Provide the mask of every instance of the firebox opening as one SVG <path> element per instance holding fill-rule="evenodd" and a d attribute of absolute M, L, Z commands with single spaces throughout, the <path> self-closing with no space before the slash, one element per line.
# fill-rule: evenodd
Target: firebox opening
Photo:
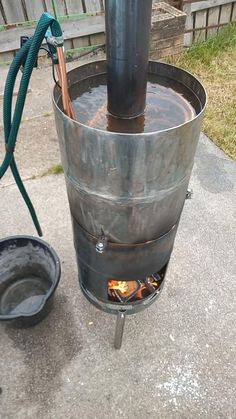
<path fill-rule="evenodd" d="M 156 294 L 161 291 L 163 281 L 166 273 L 167 265 L 165 265 L 159 272 L 152 274 L 141 280 L 127 279 L 122 280 L 120 279 L 109 278 L 107 286 L 108 292 L 108 300 L 114 302 L 119 303 L 123 303 L 139 301 Z"/>

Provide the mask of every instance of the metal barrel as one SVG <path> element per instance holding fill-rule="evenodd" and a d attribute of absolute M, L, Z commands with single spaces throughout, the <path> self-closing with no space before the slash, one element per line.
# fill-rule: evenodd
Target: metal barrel
<path fill-rule="evenodd" d="M 162 131 L 136 134 L 125 134 L 104 131 L 87 126 L 66 116 L 62 111 L 60 90 L 55 86 L 54 93 L 54 107 L 56 123 L 71 213 L 76 223 L 94 238 L 99 238 L 103 234 L 109 243 L 137 244 L 155 240 L 171 231 L 178 223 L 184 204 L 201 127 L 206 100 L 206 93 L 200 82 L 189 73 L 179 68 L 159 62 L 149 62 L 149 74 L 163 76 L 182 83 L 195 94 L 201 104 L 201 108 L 193 119 L 176 127 Z M 106 61 L 88 63 L 73 70 L 68 73 L 68 81 L 71 88 L 79 82 L 92 76 L 106 74 Z"/>
<path fill-rule="evenodd" d="M 145 109 L 149 50 L 149 44 L 151 24 L 152 0 L 105 0 L 106 22 L 106 35 L 107 69 L 108 101 L 108 110 L 111 114 L 121 118 L 132 118 L 143 114 Z"/>

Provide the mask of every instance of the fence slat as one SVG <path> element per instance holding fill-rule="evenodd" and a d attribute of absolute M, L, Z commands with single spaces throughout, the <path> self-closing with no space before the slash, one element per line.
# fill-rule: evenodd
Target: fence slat
<path fill-rule="evenodd" d="M 106 10 L 105 9 L 105 5 L 104 2 L 105 4 L 104 0 L 100 0 L 101 10 L 102 11 Z"/>
<path fill-rule="evenodd" d="M 231 20 L 232 22 L 236 22 L 236 1 L 233 5 L 232 19 Z"/>
<path fill-rule="evenodd" d="M 41 0 L 34 1 L 30 0 L 25 0 L 26 9 L 28 18 L 30 20 L 38 20 L 43 12 L 44 12 L 44 8 Z"/>
<path fill-rule="evenodd" d="M 193 2 L 191 5 L 191 11 L 193 12 L 201 10 L 204 10 L 213 7 L 219 6 L 224 4 L 232 3 L 232 0 L 207 0 L 203 1 L 201 0 L 198 2 Z"/>
<path fill-rule="evenodd" d="M 68 14 L 74 14 L 83 13 L 83 8 L 81 0 L 66 0 L 66 5 Z"/>
<path fill-rule="evenodd" d="M 183 10 L 186 14 L 187 15 L 186 20 L 185 26 L 186 30 L 193 29 L 193 13 L 191 13 L 191 4 L 186 4 L 183 6 Z M 184 35 L 184 45 L 187 46 L 191 45 L 193 38 L 193 33 L 188 33 Z"/>
<path fill-rule="evenodd" d="M 64 16 L 65 14 L 66 16 L 66 8 L 64 0 L 56 0 L 57 9 L 59 14 Z M 46 7 L 48 12 L 53 15 L 54 15 L 54 12 L 52 4 L 52 0 L 45 0 Z"/>
<path fill-rule="evenodd" d="M 48 14 L 49 12 L 51 15 L 55 15 L 54 14 L 52 3 L 52 0 L 45 0 L 45 3 Z"/>
<path fill-rule="evenodd" d="M 86 47 L 90 45 L 90 41 L 89 36 L 83 36 L 85 37 L 81 37 L 75 38 L 73 40 L 73 44 L 74 48 L 79 48 Z"/>
<path fill-rule="evenodd" d="M 0 1 L 0 24 L 4 24 L 5 22 L 3 16 L 4 11 L 1 3 L 1 0 Z"/>
<path fill-rule="evenodd" d="M 86 0 L 85 2 L 86 12 L 101 11 L 101 5 L 99 0 Z"/>
<path fill-rule="evenodd" d="M 220 19 L 219 23 L 222 24 L 227 23 L 231 22 L 230 21 L 232 6 L 231 4 L 226 4 L 221 6 Z M 223 29 L 221 28 L 219 28 L 219 31 Z"/>
<path fill-rule="evenodd" d="M 206 25 L 207 11 L 205 10 L 200 11 L 196 12 L 195 21 L 195 28 L 204 28 Z M 204 29 L 205 30 L 200 30 L 195 32 L 194 37 L 194 41 L 196 42 L 201 41 L 206 39 L 206 30 Z"/>
<path fill-rule="evenodd" d="M 106 40 L 105 35 L 105 33 L 97 33 L 99 34 L 94 34 L 90 35 L 90 41 L 91 45 L 94 45 L 105 44 Z"/>
<path fill-rule="evenodd" d="M 62 23 L 62 27 L 64 31 L 64 35 L 66 39 L 71 39 L 76 38 L 80 36 L 88 36 L 92 34 L 100 33 L 105 31 L 105 23 L 104 16 L 95 16 L 91 17 L 88 17 L 84 19 L 81 19 L 78 25 L 78 20 L 72 21 L 66 21 Z"/>
<path fill-rule="evenodd" d="M 2 0 L 2 5 L 6 16 L 7 22 L 8 23 L 12 23 L 21 22 L 25 21 L 25 18 L 21 2 L 18 0 Z"/>
<path fill-rule="evenodd" d="M 210 9 L 209 8 L 208 21 L 208 26 L 215 25 L 217 25 L 219 22 L 220 7 L 214 7 Z M 207 38 L 208 38 L 217 34 L 218 30 L 218 28 L 207 29 Z"/>
<path fill-rule="evenodd" d="M 4 24 L 5 23 L 3 17 L 1 13 L 1 10 L 0 13 L 0 24 Z"/>
<path fill-rule="evenodd" d="M 8 52 L 5 52 L 0 54 L 0 63 L 11 62 L 13 60 L 14 56 L 14 52 L 12 51 Z M 1 96 L 4 96 L 2 95 L 1 94 L 1 93 L 0 91 L 0 98 L 1 100 Z"/>

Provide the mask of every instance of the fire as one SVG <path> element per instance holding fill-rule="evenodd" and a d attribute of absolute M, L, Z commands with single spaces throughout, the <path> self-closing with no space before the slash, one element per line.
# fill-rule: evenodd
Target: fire
<path fill-rule="evenodd" d="M 113 301 L 117 300 L 120 301 L 125 301 L 129 300 L 131 301 L 135 301 L 143 299 L 147 297 L 156 291 L 160 287 L 162 280 L 161 276 L 157 277 L 152 275 L 143 280 L 137 280 L 139 281 L 132 280 L 128 281 L 111 279 L 108 282 L 108 292 Z"/>
<path fill-rule="evenodd" d="M 108 282 L 108 289 L 111 290 L 115 290 L 123 297 L 127 297 L 131 295 L 136 291 L 138 290 L 138 283 L 135 281 L 125 281 L 113 280 L 113 279 Z"/>
<path fill-rule="evenodd" d="M 123 293 L 127 292 L 128 288 L 128 282 L 124 281 L 120 281 L 113 280 L 109 281 L 108 285 L 109 289 L 118 290 L 119 290 Z"/>

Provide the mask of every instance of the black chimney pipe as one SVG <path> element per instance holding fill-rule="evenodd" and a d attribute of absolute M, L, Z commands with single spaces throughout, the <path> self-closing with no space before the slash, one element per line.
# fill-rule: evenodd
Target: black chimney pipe
<path fill-rule="evenodd" d="M 134 118 L 143 114 L 145 109 L 149 50 L 149 44 L 151 25 L 152 0 L 105 0 L 106 22 L 107 54 L 107 74 L 108 96 L 108 109 L 109 113 L 119 118 Z"/>

